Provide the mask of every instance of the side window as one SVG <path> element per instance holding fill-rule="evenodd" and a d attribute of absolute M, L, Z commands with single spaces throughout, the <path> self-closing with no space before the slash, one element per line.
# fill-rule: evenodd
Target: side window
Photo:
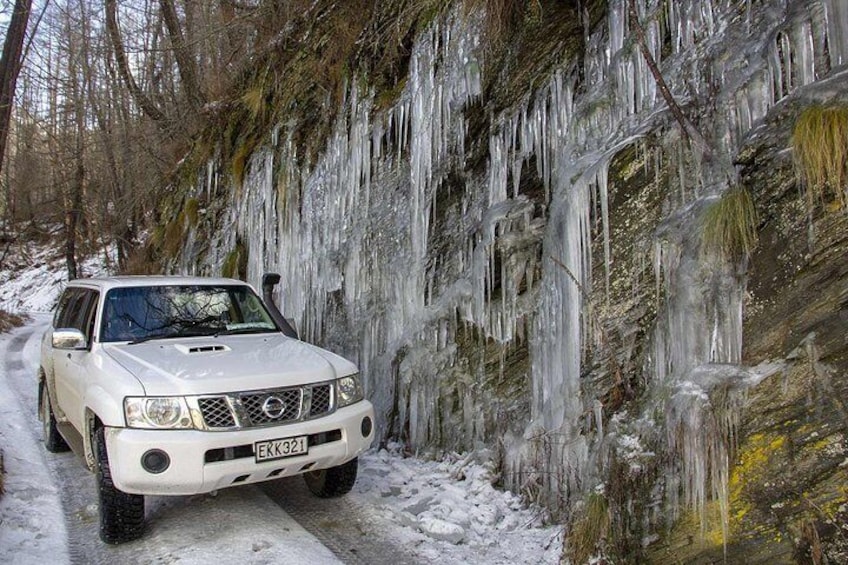
<path fill-rule="evenodd" d="M 67 317 L 67 312 L 69 304 L 76 294 L 76 289 L 72 288 L 67 288 L 63 293 L 57 305 L 56 311 L 54 315 L 53 324 L 54 328 L 67 327 L 62 325 L 62 323 Z"/>
<path fill-rule="evenodd" d="M 82 331 L 89 343 L 93 335 L 95 319 L 99 295 L 96 291 L 78 288 L 71 288 L 66 290 L 60 302 L 54 327 L 59 328 L 71 328 Z"/>
<path fill-rule="evenodd" d="M 95 320 L 99 298 L 99 293 L 92 290 L 84 290 L 84 306 L 81 313 L 81 330 L 84 334 L 86 338 L 86 342 L 90 344 L 94 336 Z"/>
<path fill-rule="evenodd" d="M 75 322 L 79 317 L 84 295 L 81 288 L 68 288 L 62 298 L 59 309 L 57 312 L 55 328 L 74 328 L 79 329 Z"/>

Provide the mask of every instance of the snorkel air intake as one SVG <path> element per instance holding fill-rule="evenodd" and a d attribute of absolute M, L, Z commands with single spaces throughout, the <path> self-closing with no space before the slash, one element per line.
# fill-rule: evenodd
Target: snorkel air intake
<path fill-rule="evenodd" d="M 272 294 L 275 287 L 280 281 L 280 275 L 276 273 L 267 273 L 263 275 L 262 284 L 263 300 L 272 317 L 283 333 L 287 336 L 297 339 L 299 339 L 297 332 L 294 328 L 283 315 L 275 304 Z"/>

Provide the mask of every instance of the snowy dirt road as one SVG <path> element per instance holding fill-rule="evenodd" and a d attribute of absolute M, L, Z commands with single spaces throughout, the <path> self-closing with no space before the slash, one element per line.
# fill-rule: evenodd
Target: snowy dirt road
<path fill-rule="evenodd" d="M 147 531 L 141 540 L 118 546 L 108 546 L 99 542 L 97 498 L 93 477 L 74 453 L 49 454 L 44 448 L 36 412 L 37 390 L 35 385 L 40 339 L 50 317 L 37 313 L 29 324 L 0 336 L 0 447 L 4 452 L 7 492 L 0 501 L 0 563 L 29 564 L 179 563 L 183 564 L 276 563 L 321 565 L 333 563 L 404 564 L 437 561 L 441 563 L 557 563 L 562 536 L 559 528 L 541 526 L 539 511 L 526 509 L 516 496 L 492 489 L 486 469 L 463 458 L 440 462 L 427 462 L 384 451 L 370 453 L 361 459 L 359 480 L 353 492 L 340 499 L 322 500 L 312 497 L 299 477 L 220 491 L 216 496 L 147 497 Z"/>

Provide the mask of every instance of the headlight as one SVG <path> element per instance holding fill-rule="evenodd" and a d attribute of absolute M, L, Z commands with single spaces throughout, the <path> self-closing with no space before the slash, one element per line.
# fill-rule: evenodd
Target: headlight
<path fill-rule="evenodd" d="M 362 400 L 363 398 L 363 392 L 361 387 L 359 373 L 337 379 L 337 388 L 338 407 L 343 407 Z"/>
<path fill-rule="evenodd" d="M 128 427 L 134 428 L 157 429 L 178 429 L 193 428 L 189 410 L 185 400 L 181 397 L 126 397 L 125 402 L 125 413 Z"/>

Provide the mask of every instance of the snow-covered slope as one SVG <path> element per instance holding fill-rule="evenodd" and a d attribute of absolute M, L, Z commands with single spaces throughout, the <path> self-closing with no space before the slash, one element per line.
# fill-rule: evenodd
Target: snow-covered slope
<path fill-rule="evenodd" d="M 29 242 L 15 243 L 0 267 L 0 309 L 12 312 L 46 312 L 51 311 L 68 278 L 64 257 L 57 250 L 50 247 Z M 108 272 L 108 268 L 101 255 L 81 260 L 79 266 L 82 276 L 96 276 Z"/>

